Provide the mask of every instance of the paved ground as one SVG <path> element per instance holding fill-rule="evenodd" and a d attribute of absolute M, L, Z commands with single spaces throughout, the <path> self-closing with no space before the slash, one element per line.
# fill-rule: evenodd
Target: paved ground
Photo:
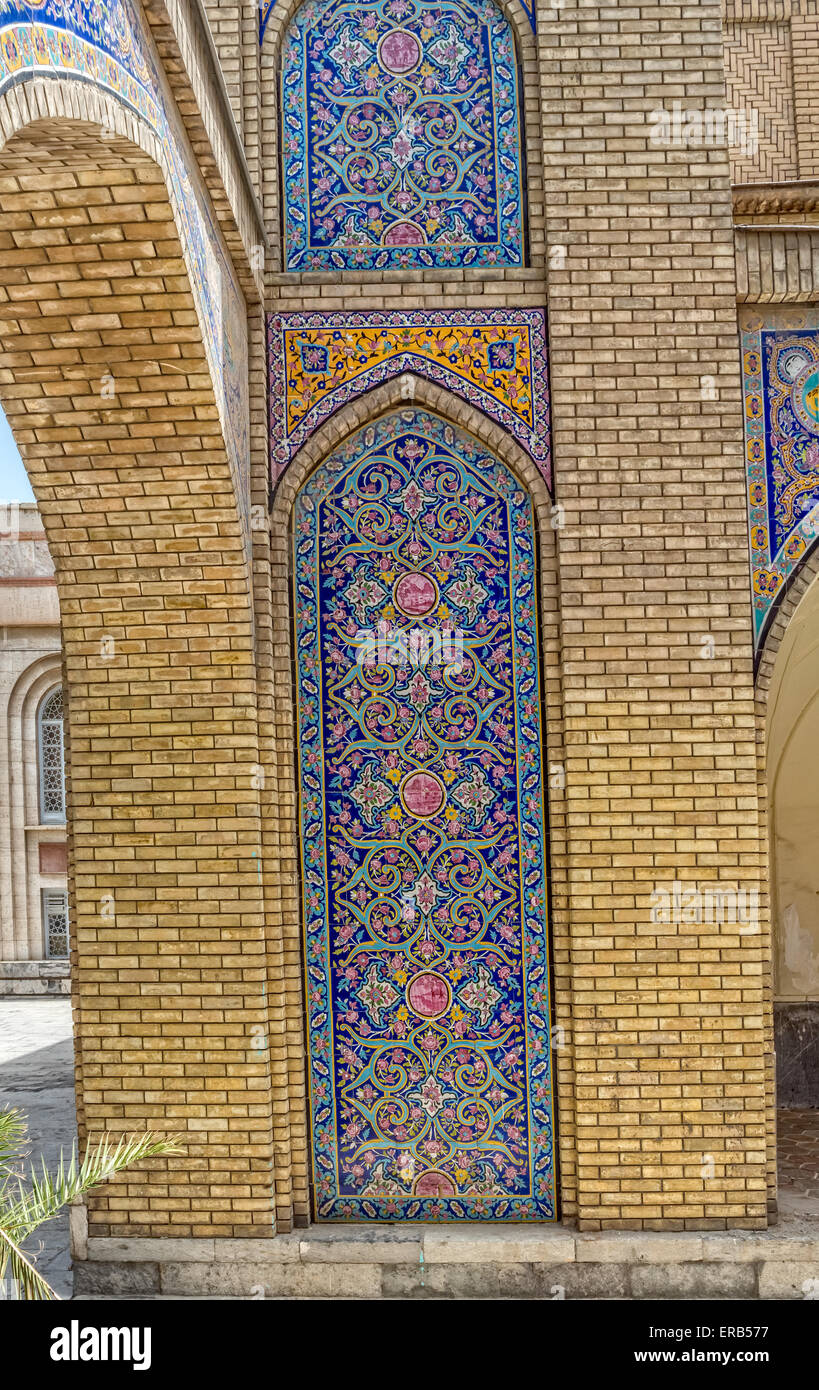
<path fill-rule="evenodd" d="M 819 1110 L 815 1109 L 779 1110 L 777 1120 L 778 1173 L 780 1197 L 789 1194 L 798 1197 L 810 1197 L 819 1199 Z"/>
<path fill-rule="evenodd" d="M 30 1159 L 39 1164 L 40 1155 L 52 1164 L 63 1147 L 67 1152 L 76 1137 L 75 1106 L 73 1084 L 73 1052 L 70 1001 L 64 997 L 16 999 L 0 998 L 0 1106 L 18 1108 L 28 1116 Z M 36 1254 L 37 1266 L 61 1297 L 70 1297 L 72 1292 L 69 1249 L 68 1218 L 66 1214 L 47 1224 L 26 1245 L 27 1252 Z"/>

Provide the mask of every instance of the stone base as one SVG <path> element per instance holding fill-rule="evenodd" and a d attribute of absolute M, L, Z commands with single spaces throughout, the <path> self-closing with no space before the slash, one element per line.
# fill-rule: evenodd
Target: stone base
<path fill-rule="evenodd" d="M 0 962 L 0 997 L 28 995 L 70 995 L 70 966 L 68 960 L 43 960 L 41 961 L 28 961 Z"/>
<path fill-rule="evenodd" d="M 563 1227 L 358 1227 L 320 1226 L 268 1239 L 83 1239 L 81 1213 L 73 1212 L 76 1297 L 175 1297 L 254 1299 L 769 1299 L 800 1300 L 819 1297 L 819 1214 L 786 1217 L 775 1227 L 763 1232 L 641 1233 L 581 1234 Z"/>

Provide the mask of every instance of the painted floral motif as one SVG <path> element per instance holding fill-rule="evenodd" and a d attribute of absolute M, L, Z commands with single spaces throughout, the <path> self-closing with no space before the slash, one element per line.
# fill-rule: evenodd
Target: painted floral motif
<path fill-rule="evenodd" d="M 156 133 L 166 153 L 182 239 L 188 253 L 192 287 L 203 324 L 205 346 L 234 474 L 239 503 L 244 513 L 249 538 L 249 410 L 247 388 L 247 320 L 244 300 L 203 187 L 192 184 L 190 158 L 168 85 L 143 24 L 140 8 L 125 0 L 34 0 L 26 5 L 14 0 L 0 0 L 0 90 L 26 73 L 54 74 L 93 83 L 136 111 Z"/>
<path fill-rule="evenodd" d="M 308 481 L 296 499 L 294 540 L 301 768 L 301 812 L 313 1155 L 317 1216 L 333 1220 L 542 1220 L 554 1217 L 543 793 L 533 517 L 530 499 L 502 464 L 443 421 L 422 411 L 404 410 L 385 417 L 338 450 Z M 446 663 L 431 640 L 421 666 L 399 655 L 412 649 L 406 628 L 438 633 L 455 626 L 462 633 L 460 660 Z M 361 654 L 361 626 L 406 632 L 396 660 Z M 424 615 L 407 616 L 394 601 L 409 592 Z"/>
<path fill-rule="evenodd" d="M 511 432 L 535 460 L 550 484 L 548 377 L 544 312 L 535 310 L 511 310 L 350 314 L 292 313 L 268 316 L 271 416 L 271 456 L 274 478 L 278 477 L 305 440 L 330 414 L 349 400 L 391 378 L 411 372 L 440 384 L 472 403 Z"/>
<path fill-rule="evenodd" d="M 819 535 L 819 314 L 816 310 L 770 309 L 764 321 L 746 319 L 742 334 L 745 411 L 745 438 L 755 639 L 758 649 L 780 599 Z"/>
<path fill-rule="evenodd" d="M 503 997 L 501 993 L 491 982 L 492 978 L 485 966 L 479 963 L 474 968 L 474 978 L 459 992 L 459 999 L 470 1009 L 474 1009 L 482 1026 L 486 1026 L 491 1019 L 495 1006 Z"/>
<path fill-rule="evenodd" d="M 375 0 L 363 7 L 355 0 L 308 0 L 291 21 L 284 44 L 282 82 L 285 225 L 285 266 L 290 270 L 402 267 L 522 265 L 522 167 L 516 58 L 511 28 L 494 0 Z"/>
<path fill-rule="evenodd" d="M 371 1021 L 378 1028 L 381 1024 L 381 1010 L 387 1008 L 399 998 L 398 993 L 389 982 L 379 978 L 379 967 L 374 961 L 370 966 L 366 979 L 366 983 L 358 992 L 358 999 L 363 1003 Z"/>

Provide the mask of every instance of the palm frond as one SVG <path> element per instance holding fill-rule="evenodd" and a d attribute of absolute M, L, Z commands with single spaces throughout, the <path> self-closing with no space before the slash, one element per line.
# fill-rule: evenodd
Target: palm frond
<path fill-rule="evenodd" d="M 16 1285 L 20 1299 L 31 1301 L 46 1301 L 60 1298 L 25 1254 L 0 1225 L 0 1280 L 9 1275 Z"/>
<path fill-rule="evenodd" d="M 76 1149 L 73 1145 L 67 1163 L 61 1150 L 58 1168 L 55 1173 L 50 1173 L 43 1160 L 41 1173 L 31 1168 L 28 1187 L 19 1179 L 12 1199 L 12 1188 L 8 1191 L 5 1205 L 0 1208 L 0 1227 L 12 1241 L 23 1241 L 35 1229 L 58 1214 L 65 1206 L 94 1187 L 114 1176 L 121 1171 L 154 1156 L 173 1156 L 181 1153 L 180 1136 L 163 1136 L 150 1131 L 135 1136 L 121 1137 L 114 1146 L 109 1135 L 105 1135 L 94 1144 L 89 1144 L 81 1163 L 77 1161 Z"/>
<path fill-rule="evenodd" d="M 28 1127 L 26 1117 L 20 1110 L 10 1107 L 6 1107 L 0 1111 L 0 1171 L 7 1170 L 11 1162 L 18 1159 L 27 1139 Z"/>

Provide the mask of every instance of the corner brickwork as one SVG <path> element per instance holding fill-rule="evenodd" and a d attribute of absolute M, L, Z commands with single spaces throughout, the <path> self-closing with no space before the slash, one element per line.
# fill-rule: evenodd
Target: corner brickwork
<path fill-rule="evenodd" d="M 700 108 L 724 90 L 720 8 L 649 3 L 561 8 L 541 29 L 547 228 L 550 247 L 565 246 L 565 264 L 550 273 L 549 298 L 555 475 L 566 524 L 559 535 L 574 1052 L 576 1060 L 577 1212 L 580 1228 L 762 1226 L 766 1223 L 766 929 L 743 934 L 738 926 L 651 921 L 652 894 L 663 884 L 758 886 L 764 851 L 757 801 L 740 394 L 729 172 L 726 150 L 664 147 L 650 140 L 650 113 L 673 96 Z"/>

